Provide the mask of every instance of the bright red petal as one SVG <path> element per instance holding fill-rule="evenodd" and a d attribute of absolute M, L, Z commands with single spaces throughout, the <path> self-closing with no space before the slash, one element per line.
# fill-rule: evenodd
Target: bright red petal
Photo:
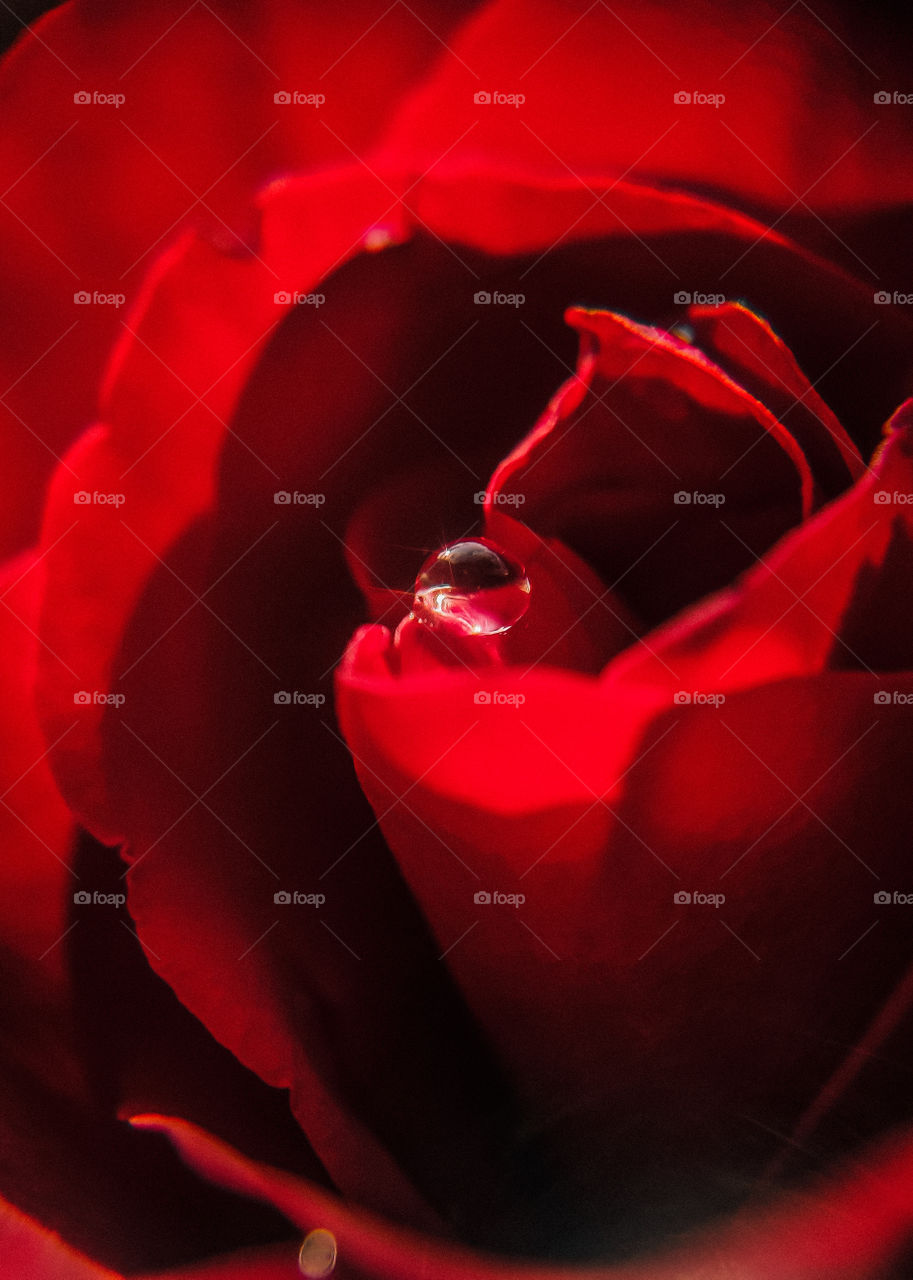
<path fill-rule="evenodd" d="M 229 252 L 259 253 L 255 192 L 278 175 L 346 162 L 370 149 L 402 94 L 440 56 L 442 45 L 467 12 L 445 5 L 419 3 L 406 10 L 365 1 L 333 13 L 318 4 L 272 0 L 245 14 L 229 3 L 179 5 L 163 0 L 123 9 L 80 0 L 43 17 L 5 60 L 0 83 L 5 125 L 0 142 L 0 225 L 6 250 L 0 286 L 7 299 L 0 311 L 0 381 L 4 474 L 16 474 L 17 484 L 5 502 L 0 547 L 17 547 L 37 533 L 36 495 L 59 456 L 94 414 L 96 389 L 108 354 L 155 258 L 180 229 L 194 227 Z M 276 93 L 299 92 L 312 100 L 300 104 L 274 101 Z M 86 306 L 75 300 L 85 293 L 94 300 Z"/>
<path fill-rule="evenodd" d="M 910 734 L 906 711 L 911 689 L 908 617 L 896 584 L 909 575 L 906 495 L 912 492 L 908 434 L 894 432 L 875 473 L 781 544 L 770 558 L 724 595 L 650 636 L 611 663 L 599 685 L 543 669 L 396 676 L 382 632 L 371 628 L 355 639 L 339 678 L 340 713 L 364 789 L 462 987 L 534 1117 L 572 1167 L 602 1168 L 596 1186 L 615 1185 L 613 1212 L 633 1231 L 639 1214 L 649 1236 L 657 1214 L 713 1212 L 752 1181 L 794 1130 L 803 1149 L 823 1159 L 885 1129 L 908 1108 L 896 1081 L 878 1075 L 870 1046 L 896 1034 L 893 1052 L 903 1054 L 910 946 L 900 913 L 873 913 L 873 893 L 903 887 L 910 818 L 904 801 Z M 876 676 L 858 668 L 889 643 L 907 668 Z M 863 615 L 870 620 L 854 654 L 842 656 L 841 621 Z M 866 608 L 850 608 L 861 589 Z"/>
<path fill-rule="evenodd" d="M 783 211 L 803 200 L 816 211 L 877 206 L 909 200 L 911 189 L 904 158 L 910 146 L 910 125 L 902 104 L 879 105 L 874 94 L 904 83 L 904 66 L 884 27 L 862 20 L 849 26 L 831 4 L 816 12 L 802 6 L 784 12 L 766 4 L 747 9 L 735 3 L 697 8 L 684 23 L 664 7 L 627 3 L 569 8 L 555 0 L 502 0 L 487 7 L 460 34 L 428 83 L 406 102 L 390 143 L 424 169 L 449 148 L 448 163 L 510 158 L 512 165 L 581 178 L 599 172 L 725 193 L 735 199 Z M 698 95 L 725 95 L 722 104 L 698 100 Z"/>

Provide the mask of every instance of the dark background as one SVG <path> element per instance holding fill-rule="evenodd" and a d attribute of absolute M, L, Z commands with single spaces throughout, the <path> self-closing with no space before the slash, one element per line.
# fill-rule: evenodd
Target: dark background
<path fill-rule="evenodd" d="M 886 33 L 893 33 L 895 37 L 904 33 L 913 33 L 913 8 L 904 8 L 887 0 L 883 0 L 879 3 L 867 3 L 863 0 L 841 0 L 826 4 L 827 11 L 845 14 L 847 21 L 864 20 L 867 26 L 883 26 Z M 24 27 L 42 14 L 58 6 L 31 0 L 0 0 L 0 54 L 9 48 L 21 33 Z M 670 4 L 670 12 L 680 21 L 683 11 L 680 6 Z M 788 0 L 783 0 L 783 9 L 788 8 Z M 137 0 L 121 0 L 122 3 L 131 3 Z M 467 17 L 473 6 L 467 5 Z"/>

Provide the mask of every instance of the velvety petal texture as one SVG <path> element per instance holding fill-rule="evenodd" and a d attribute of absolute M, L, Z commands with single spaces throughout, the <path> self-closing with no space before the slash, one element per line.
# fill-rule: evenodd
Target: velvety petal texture
<path fill-rule="evenodd" d="M 623 1166 L 626 1184 L 605 1210 L 618 1217 L 621 1240 L 653 1198 L 661 1215 L 700 1213 L 738 1197 L 802 1119 L 809 1099 L 792 1081 L 840 1080 L 815 1124 L 811 1151 L 827 1152 L 848 1130 L 877 1133 L 898 1103 L 895 1087 L 883 1080 L 878 1108 L 858 1092 L 860 1065 L 843 1061 L 882 1003 L 908 999 L 902 980 L 911 951 L 897 910 L 877 916 L 872 895 L 905 877 L 900 831 L 910 822 L 895 784 L 907 752 L 911 654 L 889 677 L 846 655 L 839 628 L 854 598 L 883 567 L 909 558 L 905 496 L 913 491 L 909 433 L 892 433 L 874 472 L 790 536 L 729 591 L 696 607 L 615 659 L 595 683 L 547 667 L 409 673 L 391 664 L 390 640 L 379 627 L 359 634 L 339 675 L 340 712 L 363 786 L 460 984 L 541 1126 L 575 1170 L 602 1165 L 601 1187 Z M 867 611 L 872 645 L 893 628 L 890 601 L 885 612 Z M 847 981 L 834 991 L 831 971 L 842 960 Z M 851 799 L 864 789 L 870 806 L 862 814 Z"/>
<path fill-rule="evenodd" d="M 335 1235 L 341 1264 L 363 1280 L 388 1280 L 392 1275 L 410 1280 L 432 1274 L 445 1280 L 566 1280 L 587 1276 L 595 1280 L 727 1280 L 737 1274 L 741 1280 L 864 1280 L 871 1275 L 900 1276 L 891 1268 L 911 1234 L 910 1185 L 913 1169 L 909 1137 L 903 1133 L 867 1153 L 865 1159 L 798 1198 L 740 1218 L 716 1231 L 682 1241 L 674 1249 L 634 1263 L 590 1268 L 518 1265 L 433 1242 L 376 1220 L 269 1168 L 250 1161 L 198 1129 L 172 1117 L 136 1116 L 134 1124 L 167 1132 L 187 1161 L 204 1176 L 236 1191 L 273 1202 L 304 1234 L 319 1226 Z"/>
<path fill-rule="evenodd" d="M 560 537 L 595 564 L 612 587 L 624 580 L 623 592 L 638 611 L 653 623 L 731 578 L 814 509 L 825 486 L 833 496 L 860 474 L 863 461 L 831 413 L 812 440 L 814 461 L 825 477 L 820 482 L 800 441 L 769 408 L 708 358 L 698 345 L 607 312 L 571 312 L 568 318 L 583 336 L 577 374 L 560 391 L 537 426 L 495 473 L 485 514 L 496 539 L 509 502 L 523 502 L 523 518 L 536 528 Z M 810 389 L 793 366 L 791 370 L 796 396 Z M 748 330 L 765 334 L 776 352 L 771 332 L 753 317 Z M 726 309 L 741 321 L 744 308 Z M 718 536 L 724 520 L 729 536 Z"/>
<path fill-rule="evenodd" d="M 0 93 L 6 126 L 0 144 L 0 226 L 6 247 L 0 284 L 11 303 L 0 311 L 0 385 L 4 475 L 14 470 L 19 482 L 6 495 L 0 547 L 18 549 L 37 534 L 36 494 L 67 447 L 95 413 L 97 388 L 109 352 L 156 259 L 181 230 L 192 227 L 229 252 L 256 257 L 260 251 L 255 195 L 260 187 L 291 170 L 339 165 L 370 148 L 396 103 L 433 60 L 472 6 L 419 3 L 404 11 L 366 0 L 339 12 L 276 0 L 249 12 L 222 2 L 185 5 L 166 0 L 120 10 L 89 0 L 73 0 L 43 17 L 4 61 Z"/>
<path fill-rule="evenodd" d="M 134 14 L 79 0 L 45 19 L 13 54 L 0 87 L 13 127 L 0 147 L 14 306 L 0 324 L 12 458 L 36 483 L 55 459 L 37 555 L 8 586 L 10 653 L 27 652 L 28 678 L 10 701 L 41 714 L 9 751 L 10 883 L 40 899 L 40 921 L 1 920 L 3 948 L 29 978 L 10 1033 L 14 1105 L 57 1101 L 18 1059 L 17 1029 L 59 1008 L 56 940 L 70 924 L 68 867 L 46 876 L 22 854 L 26 835 L 53 854 L 77 820 L 89 830 L 72 869 L 108 870 L 129 902 L 114 931 L 150 965 L 134 988 L 112 946 L 75 950 L 86 1039 L 99 1024 L 85 991 L 107 965 L 156 1025 L 144 1035 L 119 1018 L 94 1117 L 62 1106 L 64 1141 L 15 1133 L 5 1178 L 30 1148 L 52 1151 L 48 1184 L 13 1197 L 83 1248 L 110 1204 L 119 1228 L 97 1253 L 128 1275 L 211 1254 L 197 1276 L 287 1275 L 297 1231 L 329 1226 L 352 1277 L 571 1277 L 571 1259 L 609 1280 L 855 1279 L 890 1265 L 909 1233 L 909 933 L 903 915 L 912 678 L 906 614 L 913 451 L 903 411 L 870 473 L 863 462 L 909 378 L 910 319 L 852 276 L 855 241 L 832 268 L 783 233 L 794 201 L 821 220 L 908 199 L 906 114 L 872 100 L 900 64 L 838 15 L 698 6 L 683 24 L 660 5 L 357 4 L 340 14 L 278 0 L 260 9 L 159 0 Z M 532 605 L 520 624 L 474 650 L 408 618 L 415 570 L 439 545 L 479 529 L 529 574 Z M 97 1274 L 15 1213 L 4 1226 L 22 1274 Z M 187 1046 L 200 1074 L 168 1091 L 154 1080 Z M 138 1115 L 129 1134 L 113 1117 L 173 1096 L 185 1120 Z M 72 1207 L 63 1202 L 70 1155 L 81 1139 L 92 1151 Z M 225 1204 L 235 1234 L 212 1253 L 209 1230 Z M 719 275 L 728 293 L 705 306 L 700 291 Z M 272 1207 L 249 1219 L 228 1192 Z M 301 1131 L 272 1125 L 284 1100 Z M 244 1121 L 224 1115 L 234 1079 Z M 187 1122 L 211 1113 L 218 1138 Z M 31 517 L 11 508 L 13 542 Z M 188 1163 L 180 1177 L 165 1132 Z"/>
<path fill-rule="evenodd" d="M 890 113 L 874 95 L 903 80 L 903 67 L 879 20 L 870 21 L 858 10 L 829 8 L 826 14 L 800 5 L 786 12 L 769 2 L 751 7 L 703 2 L 690 7 L 688 22 L 679 22 L 664 4 L 568 5 L 559 0 L 502 0 L 484 7 L 458 35 L 451 58 L 442 60 L 422 91 L 405 102 L 388 144 L 431 162 L 449 145 L 452 163 L 507 155 L 546 172 L 575 174 L 582 186 L 595 169 L 674 186 L 710 189 L 781 212 L 802 201 L 815 212 L 909 200 L 910 190 L 904 162 L 911 126 L 888 88 Z"/>

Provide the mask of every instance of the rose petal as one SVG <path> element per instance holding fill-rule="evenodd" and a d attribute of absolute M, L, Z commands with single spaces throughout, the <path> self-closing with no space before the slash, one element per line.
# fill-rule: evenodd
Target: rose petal
<path fill-rule="evenodd" d="M 849 493 L 823 510 L 815 519 L 786 538 L 737 584 L 651 635 L 649 647 L 623 655 L 603 674 L 607 687 L 626 687 L 642 681 L 654 688 L 724 691 L 829 669 L 908 670 L 913 666 L 913 650 L 908 642 L 907 603 L 897 587 L 910 570 L 910 495 L 913 491 L 913 430 L 900 425 L 907 410 L 902 406 L 895 419 L 899 427 L 889 435 L 876 463 Z"/>
<path fill-rule="evenodd" d="M 652 623 L 727 581 L 811 511 L 814 480 L 798 442 L 771 413 L 695 349 L 666 334 L 609 313 L 574 311 L 567 318 L 583 334 L 578 373 L 559 391 L 536 428 L 499 467 L 491 481 L 487 518 L 496 541 L 501 517 L 498 493 L 524 495 L 523 519 L 540 532 L 561 538 L 592 563 L 613 588 L 624 581 L 623 594 Z M 735 527 L 735 535 L 721 540 L 720 525 L 724 521 Z"/>
<path fill-rule="evenodd" d="M 782 211 L 802 199 L 815 211 L 904 202 L 911 193 L 903 162 L 909 143 L 909 121 L 897 107 L 873 104 L 874 92 L 904 80 L 898 51 L 882 25 L 845 20 L 846 11 L 743 9 L 735 4 L 698 8 L 683 25 L 662 8 L 629 3 L 572 12 L 555 0 L 502 0 L 486 7 L 455 39 L 452 58 L 441 61 L 430 80 L 404 103 L 389 143 L 424 168 L 450 146 L 449 164 L 510 156 L 514 163 L 557 174 L 605 172 L 716 191 Z M 692 100 L 698 94 L 725 94 L 725 103 L 716 106 Z M 494 93 L 524 95 L 522 103 L 490 101 Z M 675 100 L 682 90 L 690 96 L 685 105 Z"/>
<path fill-rule="evenodd" d="M 275 303 L 275 279 L 302 287 L 317 283 L 329 265 L 352 250 L 378 201 L 373 183 L 346 172 L 310 183 L 314 210 L 309 214 L 306 263 L 290 262 L 288 216 L 300 226 L 300 195 L 279 187 L 265 197 L 263 253 L 271 259 L 271 268 L 218 254 L 204 242 L 187 235 L 159 261 L 137 310 L 112 357 L 101 406 L 106 423 L 83 436 L 54 477 L 43 532 L 47 569 L 47 599 L 43 620 L 42 698 L 51 742 L 63 729 L 77 693 L 89 693 L 89 700 L 77 704 L 77 728 L 55 758 L 71 805 L 110 844 L 119 838 L 98 767 L 97 732 L 105 706 L 91 699 L 109 689 L 111 658 L 154 559 L 211 503 L 215 462 L 233 409 L 257 352 L 291 302 Z M 345 219 L 329 212 L 338 203 L 348 211 Z"/>
<path fill-rule="evenodd" d="M 788 1141 L 829 1076 L 838 1084 L 811 1136 L 810 1152 L 827 1156 L 884 1129 L 907 1103 L 888 1077 L 856 1088 L 868 1030 L 909 962 L 909 939 L 896 912 L 853 959 L 854 975 L 833 988 L 838 963 L 880 922 L 872 914 L 872 892 L 903 881 L 907 816 L 897 762 L 909 760 L 909 670 L 889 677 L 891 708 L 872 705 L 879 679 L 833 657 L 847 603 L 889 549 L 899 575 L 907 552 L 906 518 L 871 500 L 881 485 L 911 493 L 909 434 L 894 431 L 873 475 L 782 543 L 771 558 L 725 595 L 656 633 L 611 663 L 597 690 L 568 676 L 503 667 L 474 681 L 493 701 L 478 705 L 469 675 L 393 678 L 377 628 L 356 639 L 339 676 L 340 713 L 363 786 L 460 984 L 535 1118 L 573 1167 L 602 1168 L 594 1186 L 617 1186 L 609 1219 L 637 1238 L 736 1202 L 776 1149 L 764 1132 Z M 677 890 L 726 894 L 726 908 L 696 905 L 690 914 L 672 900 Z M 867 596 L 870 647 L 898 625 Z M 526 904 L 479 904 L 477 891 L 525 895 Z M 683 923 L 664 954 L 658 944 Z M 793 607 L 804 590 L 810 609 Z M 594 1190 L 582 1186 L 581 1211 Z"/>
<path fill-rule="evenodd" d="M 386 15 L 369 2 L 350 6 L 343 13 L 276 0 L 246 15 L 221 0 L 180 10 L 166 0 L 119 12 L 94 3 L 64 5 L 39 20 L 3 63 L 1 88 L 7 125 L 0 140 L 0 213 L 6 252 L 0 286 L 11 302 L 0 311 L 1 392 L 13 383 L 4 425 L 3 473 L 15 472 L 20 482 L 4 507 L 3 548 L 37 535 L 34 496 L 55 462 L 93 414 L 97 383 L 126 311 L 123 304 L 74 305 L 75 294 L 123 295 L 129 307 L 141 292 L 144 274 L 176 228 L 197 227 L 231 251 L 258 252 L 253 196 L 262 185 L 288 170 L 340 164 L 370 147 L 400 96 L 435 60 L 461 14 L 446 5 L 420 3 Z M 324 95 L 321 106 L 275 102 L 277 91 Z M 76 93 L 124 95 L 119 104 L 73 101 Z"/>
<path fill-rule="evenodd" d="M 0 750 L 0 840 L 2 844 L 3 914 L 0 926 L 2 945 L 35 962 L 45 954 L 44 970 L 58 982 L 62 979 L 61 954 L 52 950 L 66 928 L 66 898 L 76 885 L 68 864 L 74 832 L 72 819 L 58 792 L 47 761 L 47 749 L 38 725 L 33 702 L 39 641 L 36 632 L 44 566 L 30 553 L 0 568 L 0 650 L 5 656 L 0 671 L 0 702 L 7 720 Z M 20 909 L 25 899 L 31 904 L 28 913 Z"/>
<path fill-rule="evenodd" d="M 878 923 L 871 896 L 881 883 L 905 887 L 902 837 L 910 822 L 896 785 L 896 760 L 909 757 L 910 729 L 899 706 L 890 722 L 877 720 L 870 677 L 845 673 L 728 696 L 724 708 L 667 705 L 664 713 L 623 686 L 606 702 L 562 679 L 549 706 L 534 674 L 519 682 L 507 669 L 475 686 L 527 698 L 521 705 L 474 705 L 468 676 L 394 681 L 365 674 L 369 635 L 354 647 L 339 687 L 342 719 L 362 781 L 405 875 L 428 915 L 449 966 L 504 1062 L 534 1126 L 540 1127 L 576 1189 L 575 1212 L 601 1223 L 604 1249 L 630 1248 L 739 1202 L 762 1168 L 788 1137 L 829 1075 L 835 1075 L 911 958 L 900 909 L 844 963 L 846 979 L 835 985 L 840 960 Z M 881 1130 L 907 1105 L 892 1072 L 873 1067 L 860 1092 L 848 1087 L 808 1150 L 820 1159 Z M 678 891 L 726 894 L 726 907 L 678 906 L 672 896 Z M 560 805 L 550 778 L 561 773 L 579 796 Z M 615 765 L 619 786 L 610 794 L 593 756 Z M 525 902 L 478 900 L 478 892 L 523 895 Z M 913 690 L 909 677 L 895 679 L 906 698 Z"/>
<path fill-rule="evenodd" d="M 243 366 L 268 325 L 274 284 L 257 264 L 219 258 L 188 242 L 165 262 L 141 314 L 143 326 L 115 357 L 106 395 L 111 430 L 84 444 L 87 488 L 111 493 L 144 445 L 167 493 L 175 485 L 180 500 L 166 505 L 138 481 L 126 496 L 140 514 L 132 533 L 117 530 L 118 513 L 96 506 L 71 531 L 72 489 L 58 480 L 48 523 L 48 625 L 88 688 L 105 689 L 126 621 L 133 615 L 119 673 L 136 668 L 126 688 L 134 737 L 115 713 L 106 717 L 104 767 L 119 803 L 85 789 L 99 775 L 96 717 L 70 757 L 56 761 L 69 792 L 98 832 L 129 836 L 133 847 L 132 906 L 151 961 L 222 1041 L 275 1085 L 294 1085 L 297 1111 L 332 1175 L 354 1195 L 380 1197 L 393 1214 L 425 1218 L 409 1180 L 442 1180 L 437 1197 L 465 1197 L 475 1141 L 489 1142 L 476 1120 L 501 1106 L 499 1084 L 437 964 L 431 942 L 376 834 L 370 837 L 372 878 L 353 870 L 337 892 L 374 963 L 375 986 L 340 968 L 339 940 L 290 929 L 271 933 L 275 879 L 249 855 L 252 849 L 307 888 L 371 823 L 351 792 L 348 758 L 329 759 L 320 724 L 290 719 L 266 752 L 254 749 L 270 726 L 276 685 L 320 680 L 352 626 L 358 603 L 343 589 L 341 539 L 354 505 L 392 439 L 423 442 L 427 454 L 441 442 L 400 417 L 373 436 L 370 427 L 396 397 L 403 338 L 394 325 L 379 338 L 374 314 L 409 316 L 440 277 L 425 268 L 448 251 L 408 245 L 373 265 L 363 260 L 335 277 L 334 313 L 306 323 L 294 373 L 300 390 L 289 397 L 289 358 L 271 393 L 263 394 L 276 367 L 266 358 L 219 461 L 222 471 L 217 512 L 179 543 L 175 540 L 210 503 L 219 443 L 207 409 L 190 407 L 186 420 L 198 471 L 185 468 L 188 441 L 168 428 L 198 394 L 225 420 L 236 402 L 241 367 L 220 378 L 232 358 Z M 263 253 L 272 253 L 284 282 L 300 286 L 354 251 L 364 230 L 389 213 L 389 192 L 344 172 L 278 187 L 267 197 Z M 338 503 L 339 532 L 316 517 L 304 539 L 298 511 L 277 512 L 271 494 L 283 483 L 312 489 L 351 444 L 353 455 L 326 486 Z M 319 190 L 344 198 L 354 224 L 341 228 L 331 212 L 312 214 L 304 197 Z M 289 599 L 274 594 L 276 549 L 265 541 L 279 514 Z M 49 724 L 72 702 L 74 686 L 48 671 Z M 409 389 L 452 320 L 449 310 L 418 352 Z M 303 757 L 321 762 L 317 772 L 292 786 L 281 762 Z M 401 1008 L 402 973 L 428 975 L 414 1008 Z M 419 1026 L 430 1062 L 397 1059 L 396 1044 L 416 1043 Z M 485 419 L 469 433 L 480 456 L 498 446 Z M 342 797 L 328 828 L 309 831 L 315 812 L 325 813 L 327 793 Z M 149 351 L 167 339 L 167 361 L 188 385 L 181 387 Z M 448 406 L 447 432 L 467 434 L 460 405 Z M 445 1171 L 430 1156 L 441 1144 L 462 1153 Z M 326 627 L 314 627 L 307 611 L 313 600 L 331 609 Z M 226 972 L 234 983 L 246 960 L 244 995 L 226 998 Z M 302 403 L 307 423 L 334 422 L 334 433 L 298 431 Z M 289 1008 L 277 1003 L 277 993 L 300 992 Z M 216 785 L 209 809 L 193 801 Z M 493 1202 L 489 1189 L 475 1185 L 469 1192 Z M 404 1098 L 415 1123 L 403 1127 Z M 269 464 L 252 466 L 250 448 Z M 304 864 L 300 831 L 309 830 Z M 431 1122 L 443 1139 L 429 1142 Z M 193 605 L 206 592 L 209 610 Z"/>
<path fill-rule="evenodd" d="M 115 1280 L 115 1273 L 99 1266 L 71 1250 L 57 1238 L 7 1204 L 0 1203 L 0 1241 L 5 1265 L 10 1275 L 15 1275 L 23 1280 Z"/>
<path fill-rule="evenodd" d="M 816 480 L 826 498 L 835 497 L 864 472 L 864 464 L 858 450 L 832 412 L 810 384 L 787 347 L 766 322 L 743 305 L 727 303 L 717 307 L 689 307 L 688 324 L 693 331 L 695 343 L 736 381 L 773 412 L 780 422 L 789 417 L 788 427 L 802 446 Z"/>
<path fill-rule="evenodd" d="M 264 195 L 261 259 L 271 267 L 218 254 L 188 237 L 163 256 L 152 273 L 109 368 L 101 415 L 111 424 L 80 442 L 56 473 L 42 539 L 49 565 L 49 604 L 45 611 L 48 642 L 72 670 L 44 663 L 42 696 L 49 734 L 61 731 L 75 691 L 107 689 L 109 658 L 153 554 L 158 553 L 209 504 L 213 468 L 226 423 L 257 348 L 284 309 L 273 302 L 277 280 L 290 289 L 314 289 L 322 276 L 359 249 L 366 230 L 380 225 L 394 241 L 404 235 L 413 199 L 398 207 L 397 177 L 377 175 L 360 167 L 279 184 Z M 476 182 L 429 174 L 416 194 L 458 213 L 453 231 L 493 249 L 498 238 L 494 222 L 522 206 L 525 218 L 540 223 L 539 241 L 550 245 L 579 205 L 580 191 L 567 182 L 538 187 L 489 171 Z M 67 751 L 54 756 L 69 801 L 87 824 L 111 842 L 119 835 L 98 780 L 96 741 L 98 707 L 84 706 Z M 431 355 L 418 354 L 417 382 L 442 358 L 474 325 L 463 318 L 473 295 L 461 299 L 456 283 L 434 294 L 449 301 L 440 321 L 447 340 L 431 335 Z M 120 509 L 72 506 L 77 490 L 125 493 L 124 515 L 147 547 L 120 524 Z M 827 299 L 828 315 L 841 318 L 847 306 L 846 288 L 813 271 L 815 296 Z M 508 383 L 488 411 L 514 413 L 527 401 Z M 897 335 L 886 320 L 877 358 L 858 346 L 867 360 L 889 359 Z M 649 195 L 667 208 L 664 225 L 673 225 L 686 198 Z M 574 268 L 574 277 L 597 280 L 600 268 L 585 256 Z M 590 232 L 600 234 L 619 225 L 606 211 L 595 213 Z M 351 440 L 335 456 L 371 433 L 372 421 L 353 424 Z M 351 364 L 371 395 L 372 376 L 362 357 Z M 498 443 L 480 422 L 471 426 L 497 458 Z M 412 213 L 436 235 L 435 216 L 429 209 Z M 456 272 L 461 267 L 452 250 L 440 249 L 440 257 Z M 168 503 L 158 502 L 155 493 L 173 491 Z M 744 224 L 743 237 L 756 235 L 756 225 Z M 189 453 L 197 459 L 193 469 L 183 465 Z M 528 340 L 534 350 L 541 340 L 535 332 Z M 337 208 L 347 211 L 344 224 L 336 215 Z M 714 206 L 713 218 L 729 218 Z M 517 435 L 529 422 L 520 417 Z M 457 419 L 446 430 L 466 426 Z M 459 451 L 467 452 L 464 430 Z M 375 413 L 389 414 L 390 403 Z M 472 468 L 463 469 L 472 485 Z"/>
<path fill-rule="evenodd" d="M 866 1153 L 866 1158 L 800 1195 L 754 1215 L 746 1215 L 710 1233 L 683 1241 L 672 1253 L 620 1265 L 587 1268 L 517 1264 L 439 1244 L 352 1209 L 296 1180 L 249 1161 L 201 1131 L 175 1118 L 137 1115 L 134 1125 L 165 1131 L 189 1163 L 207 1177 L 238 1192 L 271 1201 L 305 1232 L 322 1225 L 336 1236 L 341 1264 L 354 1266 L 367 1280 L 398 1276 L 409 1280 L 432 1273 L 441 1280 L 500 1280 L 523 1276 L 531 1280 L 571 1280 L 575 1275 L 607 1280 L 724 1280 L 736 1274 L 744 1280 L 869 1280 L 894 1259 L 911 1234 L 910 1184 L 913 1179 L 913 1154 L 906 1134 Z"/>

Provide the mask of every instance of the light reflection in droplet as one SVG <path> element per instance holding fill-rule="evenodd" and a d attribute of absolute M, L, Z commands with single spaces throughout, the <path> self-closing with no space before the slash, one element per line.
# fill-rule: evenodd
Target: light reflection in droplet
<path fill-rule="evenodd" d="M 530 584 L 522 565 L 486 538 L 460 540 L 445 547 L 425 561 L 416 580 L 412 613 L 419 622 L 435 629 L 453 628 L 466 635 L 497 635 L 506 632 L 522 618 L 529 607 Z"/>

